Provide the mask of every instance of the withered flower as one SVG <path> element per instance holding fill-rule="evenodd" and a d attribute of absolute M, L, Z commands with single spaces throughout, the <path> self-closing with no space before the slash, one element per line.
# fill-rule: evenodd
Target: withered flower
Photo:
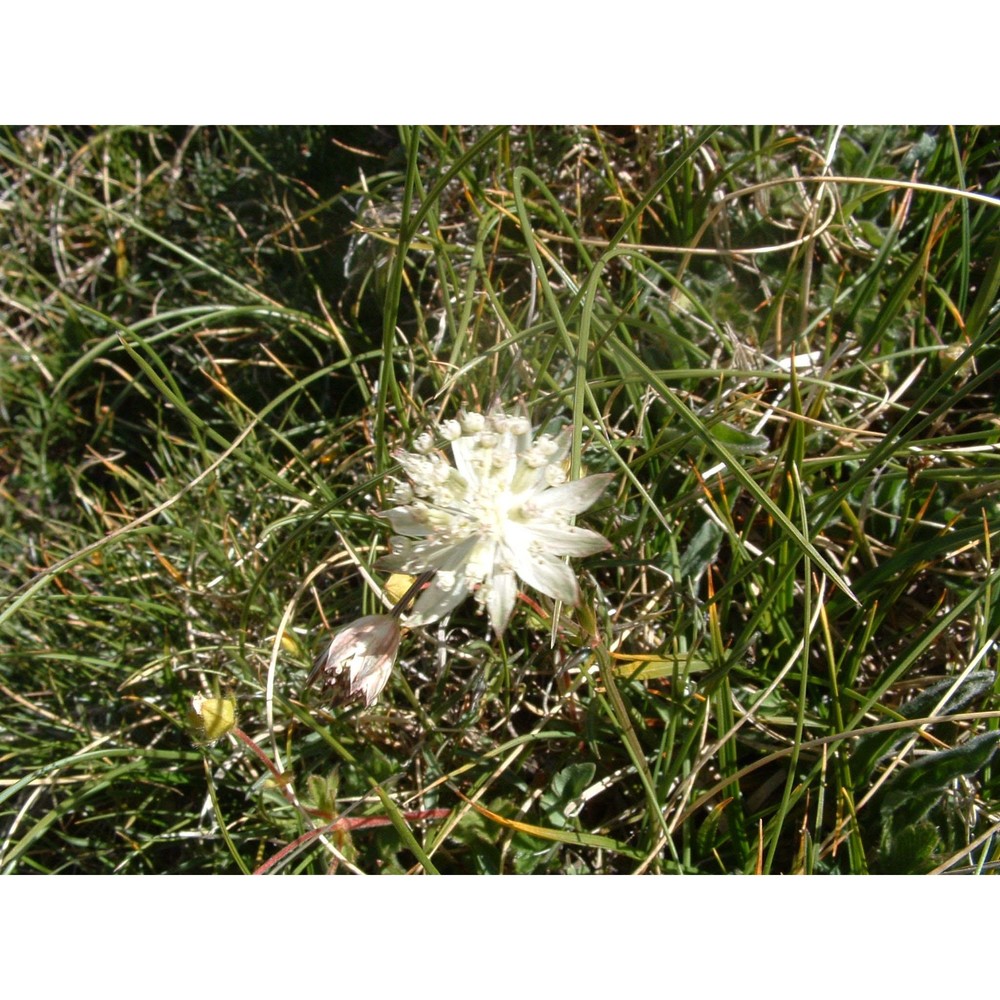
<path fill-rule="evenodd" d="M 324 650 L 316 659 L 308 683 L 322 679 L 321 690 L 334 696 L 335 700 L 346 701 L 363 698 L 366 707 L 372 705 L 390 677 L 401 640 L 401 627 L 396 617 L 386 614 L 361 617 L 334 635 Z"/>
<path fill-rule="evenodd" d="M 374 703 L 391 675 L 403 632 L 398 618 L 409 606 L 422 587 L 434 574 L 428 571 L 416 578 L 389 614 L 370 615 L 357 619 L 333 635 L 329 643 L 315 661 L 307 682 L 308 686 L 321 679 L 321 691 L 331 695 L 335 701 L 346 702 L 362 698 L 367 708 Z"/>

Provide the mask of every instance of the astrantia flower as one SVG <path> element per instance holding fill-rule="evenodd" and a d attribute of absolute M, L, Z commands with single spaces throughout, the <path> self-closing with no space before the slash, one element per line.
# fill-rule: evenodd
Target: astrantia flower
<path fill-rule="evenodd" d="M 572 520 L 596 501 L 614 476 L 594 475 L 567 483 L 563 464 L 570 445 L 568 430 L 557 438 L 544 434 L 533 437 L 528 418 L 494 409 L 487 414 L 463 413 L 460 419 L 443 421 L 439 433 L 450 443 L 454 466 L 435 450 L 430 435 L 422 435 L 416 442 L 419 453 L 400 451 L 394 453 L 410 482 L 399 484 L 393 499 L 402 505 L 383 513 L 397 534 L 391 539 L 392 554 L 379 561 L 383 568 L 414 574 L 437 570 L 433 580 L 416 602 L 409 623 L 426 624 L 447 615 L 472 592 L 486 608 L 497 635 L 503 632 L 513 611 L 518 579 L 554 599 L 574 605 L 580 600 L 576 578 L 561 557 L 591 555 L 609 548 L 607 540 L 595 531 L 573 525 Z"/>
<path fill-rule="evenodd" d="M 394 615 L 370 615 L 356 620 L 334 635 L 324 651 L 317 657 L 308 681 L 309 685 L 321 677 L 321 690 L 332 694 L 336 700 L 345 701 L 363 697 L 366 707 L 374 702 L 390 677 L 401 639 L 401 626 Z"/>

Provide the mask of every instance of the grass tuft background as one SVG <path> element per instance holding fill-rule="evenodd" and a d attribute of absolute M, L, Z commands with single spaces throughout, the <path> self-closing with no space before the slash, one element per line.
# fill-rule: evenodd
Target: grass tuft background
<path fill-rule="evenodd" d="M 822 873 L 992 871 L 998 861 L 997 698 L 1000 309 L 1000 131 L 974 128 L 30 128 L 0 132 L 0 872 Z M 398 669 L 374 708 L 330 709 L 303 682 L 330 628 L 380 609 L 372 567 L 389 534 L 379 517 L 395 467 L 390 454 L 438 418 L 496 401 L 525 404 L 536 426 L 573 423 L 575 472 L 615 472 L 615 487 L 583 520 L 613 540 L 611 552 L 575 563 L 585 598 L 574 610 L 527 592 L 502 643 L 493 640 L 471 600 L 444 623 L 406 634 Z M 237 727 L 211 744 L 188 717 L 192 697 L 234 703 Z"/>

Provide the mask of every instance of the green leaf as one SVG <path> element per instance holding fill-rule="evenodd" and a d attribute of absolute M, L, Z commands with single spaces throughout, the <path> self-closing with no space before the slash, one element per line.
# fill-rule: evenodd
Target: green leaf
<path fill-rule="evenodd" d="M 770 446 L 770 440 L 765 436 L 751 433 L 726 423 L 718 423 L 708 427 L 708 431 L 715 440 L 722 443 L 732 451 L 741 454 L 766 454 Z"/>
<path fill-rule="evenodd" d="M 990 762 L 1000 738 L 1000 729 L 979 734 L 958 747 L 929 754 L 917 760 L 897 776 L 886 789 L 881 807 L 882 821 L 891 823 L 892 829 L 899 830 L 920 820 L 934 807 L 947 787 L 958 778 L 976 774 Z"/>
<path fill-rule="evenodd" d="M 851 757 L 852 774 L 859 778 L 869 775 L 876 763 L 910 735 L 906 730 L 896 730 L 886 733 L 878 733 L 860 738 Z M 958 686 L 945 703 L 949 712 L 957 712 L 981 695 L 991 690 L 997 677 L 993 671 L 977 671 L 969 674 Z M 935 709 L 945 694 L 955 683 L 954 678 L 945 678 L 914 697 L 899 710 L 900 719 L 914 719 L 926 717 Z"/>
<path fill-rule="evenodd" d="M 540 804 L 543 812 L 550 823 L 557 827 L 565 827 L 571 820 L 567 811 L 592 782 L 596 771 L 596 765 L 591 762 L 580 762 L 568 766 L 560 771 L 553 777 L 550 787 L 541 797 Z"/>
<path fill-rule="evenodd" d="M 937 865 L 936 856 L 942 845 L 940 835 L 933 823 L 923 821 L 906 826 L 887 839 L 876 867 L 877 872 L 883 874 L 925 874 Z"/>
<path fill-rule="evenodd" d="M 680 559 L 679 574 L 681 580 L 689 581 L 692 588 L 696 587 L 708 566 L 716 559 L 724 536 L 724 530 L 712 520 L 706 520 L 695 533 Z"/>

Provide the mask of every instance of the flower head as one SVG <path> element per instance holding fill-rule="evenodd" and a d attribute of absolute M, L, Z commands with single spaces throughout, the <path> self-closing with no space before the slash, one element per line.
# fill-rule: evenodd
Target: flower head
<path fill-rule="evenodd" d="M 408 622 L 422 625 L 445 616 L 475 590 L 476 598 L 486 608 L 495 631 L 502 634 L 512 613 L 519 579 L 552 598 L 574 605 L 580 600 L 577 580 L 562 557 L 591 555 L 610 547 L 602 534 L 572 524 L 574 517 L 592 506 L 613 478 L 611 474 L 593 475 L 568 483 L 563 465 L 569 449 L 569 434 L 533 436 L 529 419 L 494 408 L 487 414 L 467 413 L 441 424 L 440 435 L 449 441 L 454 465 L 420 439 L 420 454 L 400 450 L 394 454 L 409 479 L 393 496 L 401 505 L 383 513 L 396 533 L 391 540 L 392 554 L 378 563 L 384 568 L 412 574 L 436 570 L 435 577 L 417 600 Z"/>
<path fill-rule="evenodd" d="M 394 615 L 370 615 L 356 620 L 334 635 L 325 649 L 316 659 L 308 683 L 322 677 L 322 689 L 333 694 L 337 700 L 348 701 L 362 697 L 367 708 L 375 701 L 390 677 L 401 639 L 401 626 Z"/>

